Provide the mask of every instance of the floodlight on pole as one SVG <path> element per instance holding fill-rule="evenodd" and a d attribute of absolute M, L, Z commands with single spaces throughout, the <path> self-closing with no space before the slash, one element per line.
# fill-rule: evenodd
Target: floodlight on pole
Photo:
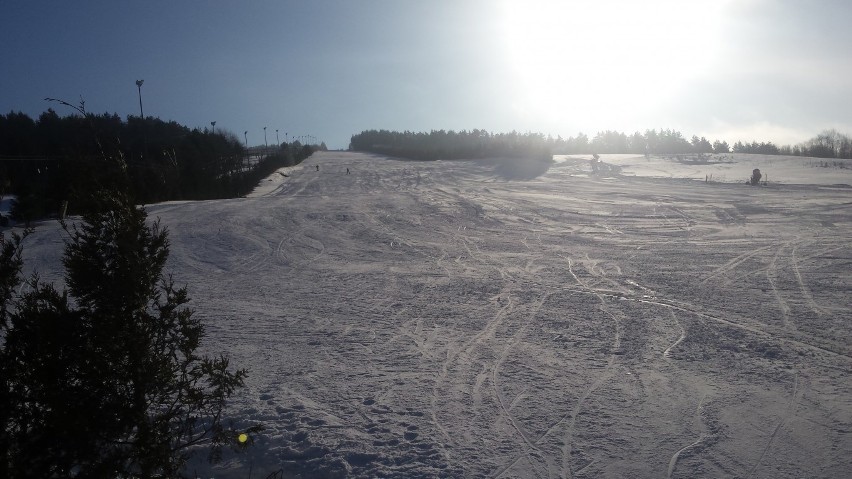
<path fill-rule="evenodd" d="M 246 148 L 248 148 L 247 143 L 247 131 L 248 130 L 244 131 L 245 143 Z"/>
<path fill-rule="evenodd" d="M 280 144 L 279 133 L 278 134 L 279 130 L 277 128 L 276 131 L 276 143 L 277 143 L 279 148 L 280 148 Z"/>
<path fill-rule="evenodd" d="M 144 82 L 144 80 L 137 80 L 136 82 L 137 88 L 138 86 L 139 98 L 140 114 L 140 118 L 144 118 L 143 110 L 142 108 L 141 91 L 141 87 Z"/>
<path fill-rule="evenodd" d="M 264 132 L 264 136 L 265 148 L 268 149 L 268 145 L 266 132 L 267 128 L 265 125 L 263 128 Z"/>
<path fill-rule="evenodd" d="M 215 127 L 216 121 L 211 121 L 212 130 L 212 134 L 215 134 Z"/>

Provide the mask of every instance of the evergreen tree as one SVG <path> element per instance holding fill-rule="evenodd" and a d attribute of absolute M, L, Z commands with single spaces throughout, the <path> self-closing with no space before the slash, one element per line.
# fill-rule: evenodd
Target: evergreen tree
<path fill-rule="evenodd" d="M 227 398 L 244 383 L 245 370 L 230 371 L 227 357 L 207 358 L 196 353 L 204 332 L 200 321 L 187 306 L 187 290 L 161 274 L 168 256 L 168 235 L 157 221 L 148 227 L 144 210 L 136 207 L 126 193 L 102 193 L 100 205 L 84 216 L 79 226 L 65 226 L 69 235 L 63 259 L 67 292 L 30 279 L 30 288 L 8 308 L 10 295 L 2 295 L 5 339 L 0 357 L 4 375 L 3 434 L 4 477 L 13 479 L 27 477 L 178 477 L 192 446 L 204 444 L 211 446 L 211 458 L 215 458 L 223 445 L 236 442 L 236 433 L 223 424 L 222 413 Z M 2 289 L 14 283 L 7 271 L 20 271 L 20 263 L 14 263 L 14 243 L 5 242 Z"/>
<path fill-rule="evenodd" d="M 713 153 L 713 147 L 711 143 L 703 136 L 699 138 L 694 134 L 690 142 L 692 146 L 692 150 L 697 153 Z"/>
<path fill-rule="evenodd" d="M 727 142 L 723 141 L 715 140 L 713 144 L 713 152 L 718 154 L 721 153 L 728 153 L 730 152 L 730 148 Z"/>
<path fill-rule="evenodd" d="M 4 345 L 2 339 L 7 333 L 9 312 L 13 302 L 14 292 L 21 283 L 20 275 L 23 264 L 21 256 L 21 246 L 22 236 L 13 234 L 11 239 L 7 239 L 4 234 L 0 231 L 0 347 Z M 10 422 L 11 417 L 10 412 L 9 370 L 3 354 L 4 349 L 0 348 L 0 477 L 4 478 L 9 477 L 9 452 L 12 443 L 7 426 Z"/>

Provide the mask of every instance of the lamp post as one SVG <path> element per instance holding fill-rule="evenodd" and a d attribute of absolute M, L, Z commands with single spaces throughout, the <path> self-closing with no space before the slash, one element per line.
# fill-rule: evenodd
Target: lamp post
<path fill-rule="evenodd" d="M 277 128 L 276 131 L 276 142 L 279 148 L 280 148 L 281 145 L 280 144 L 279 133 L 278 135 L 279 130 Z"/>
<path fill-rule="evenodd" d="M 267 128 L 266 126 L 263 127 L 264 133 L 265 151 L 268 150 L 268 145 L 266 132 Z"/>
<path fill-rule="evenodd" d="M 212 130 L 212 134 L 216 135 L 215 134 L 215 127 L 216 121 L 211 121 Z"/>
<path fill-rule="evenodd" d="M 244 131 L 245 143 L 246 149 L 248 148 L 247 143 L 247 131 L 248 130 Z"/>
<path fill-rule="evenodd" d="M 140 118 L 144 118 L 143 110 L 142 108 L 141 91 L 141 87 L 144 81 L 145 80 L 137 80 L 136 82 L 137 88 L 138 86 L 139 98 L 140 114 Z"/>

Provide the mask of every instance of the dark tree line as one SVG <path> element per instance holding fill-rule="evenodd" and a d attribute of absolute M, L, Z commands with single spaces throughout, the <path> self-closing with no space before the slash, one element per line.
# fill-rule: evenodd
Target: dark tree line
<path fill-rule="evenodd" d="M 450 159 L 472 159 L 493 157 L 542 158 L 555 154 L 629 153 L 648 154 L 729 153 L 731 149 L 726 142 L 715 141 L 712 145 L 706 138 L 694 136 L 688 141 L 679 131 L 668 129 L 658 130 L 647 130 L 644 134 L 637 132 L 629 136 L 621 132 L 606 130 L 591 138 L 581 132 L 575 137 L 564 138 L 560 136 L 556 138 L 534 133 L 491 133 L 484 130 L 475 129 L 470 131 L 434 130 L 428 133 L 422 132 L 375 130 L 364 131 L 352 137 L 349 149 L 356 151 L 366 151 L 421 160 Z"/>
<path fill-rule="evenodd" d="M 833 129 L 831 130 L 826 130 L 809 140 L 794 146 L 784 146 L 779 149 L 779 154 L 826 158 L 852 159 L 852 139 L 847 135 L 842 134 Z"/>
<path fill-rule="evenodd" d="M 771 142 L 748 142 L 738 141 L 731 146 L 725 141 L 716 140 L 711 143 L 704 137 L 693 136 L 688 141 L 679 131 L 667 129 L 657 130 L 651 129 L 644 133 L 636 132 L 630 135 L 615 131 L 606 130 L 589 139 L 587 135 L 580 133 L 575 137 L 548 139 L 553 145 L 553 153 L 564 154 L 619 153 L 652 154 L 727 153 L 739 153 L 800 156 L 828 158 L 852 158 L 852 139 L 834 130 L 828 130 L 805 142 L 792 146 L 778 146 Z"/>
<path fill-rule="evenodd" d="M 81 108 L 77 114 L 61 117 L 51 108 L 34 120 L 22 113 L 0 115 L 0 168 L 0 193 L 13 193 L 19 197 L 18 217 L 25 220 L 56 212 L 66 200 L 69 205 L 69 212 L 85 212 L 88 193 L 115 180 L 117 172 L 124 172 L 129 193 L 141 203 L 186 199 L 211 199 L 245 195 L 264 177 L 279 167 L 297 164 L 313 152 L 313 147 L 296 144 L 270 148 L 267 155 L 256 155 L 262 161 L 248 161 L 248 151 L 232 132 L 191 129 L 172 121 L 164 121 L 157 118 L 129 116 L 124 120 L 114 114 L 91 115 Z"/>
<path fill-rule="evenodd" d="M 549 138 L 553 145 L 554 152 L 559 154 L 627 153 L 638 154 L 678 154 L 701 153 L 730 153 L 730 148 L 727 142 L 716 140 L 712 144 L 704 137 L 693 136 L 688 141 L 678 130 L 666 129 L 649 129 L 645 133 L 635 132 L 630 135 L 617 131 L 607 130 L 599 132 L 591 139 L 583 133 L 565 139 L 560 136 L 555 139 Z"/>
<path fill-rule="evenodd" d="M 795 146 L 778 146 L 770 142 L 737 142 L 730 146 L 727 141 L 716 139 L 711 143 L 707 138 L 694 135 L 689 139 L 675 129 L 651 129 L 641 133 L 637 131 L 630 135 L 612 130 L 601 131 L 591 138 L 583 133 L 566 138 L 559 136 L 555 138 L 533 133 L 520 134 L 516 132 L 495 134 L 484 130 L 475 129 L 470 131 L 434 130 L 428 133 L 406 131 L 370 130 L 351 136 L 350 149 L 356 151 L 364 151 L 421 160 L 450 159 L 472 159 L 492 157 L 539 157 L 551 154 L 706 154 L 742 153 L 804 156 L 830 158 L 852 158 L 852 139 L 833 130 L 825 131 L 812 139 Z"/>
<path fill-rule="evenodd" d="M 428 133 L 406 131 L 402 132 L 383 130 L 368 130 L 352 136 L 349 150 L 370 152 L 419 160 L 430 160 L 475 159 L 501 157 L 541 160 L 551 160 L 551 146 L 543 135 L 530 133 L 522 134 L 516 132 L 495 134 L 482 130 L 475 129 L 470 131 L 434 130 Z"/>
<path fill-rule="evenodd" d="M 734 144 L 733 151 L 737 153 L 751 153 L 771 155 L 785 155 L 823 158 L 852 159 L 852 139 L 848 136 L 840 133 L 835 130 L 826 130 L 806 141 L 796 145 L 777 146 L 771 142 L 754 142 L 748 143 L 738 142 Z"/>
<path fill-rule="evenodd" d="M 741 141 L 737 141 L 733 146 L 733 152 L 738 153 L 760 154 L 771 155 L 776 155 L 781 154 L 779 147 L 771 142 L 759 142 L 753 141 L 750 143 L 745 143 Z"/>

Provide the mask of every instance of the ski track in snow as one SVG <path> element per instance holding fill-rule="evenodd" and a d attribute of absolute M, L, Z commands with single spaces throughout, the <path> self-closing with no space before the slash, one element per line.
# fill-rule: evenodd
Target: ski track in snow
<path fill-rule="evenodd" d="M 206 325 L 205 354 L 229 354 L 233 365 L 250 370 L 246 386 L 233 397 L 226 413 L 240 427 L 260 421 L 265 427 L 246 454 L 227 453 L 219 466 L 193 459 L 187 471 L 200 477 L 232 478 L 263 477 L 282 470 L 285 477 L 530 477 L 840 477 L 852 470 L 852 402 L 848 372 L 852 364 L 852 308 L 849 304 L 852 224 L 852 193 L 849 189 L 800 186 L 758 188 L 667 179 L 592 175 L 587 158 L 568 158 L 538 178 L 520 181 L 500 177 L 492 164 L 465 161 L 412 162 L 356 153 L 322 151 L 296 167 L 272 175 L 251 197 L 218 201 L 165 203 L 146 207 L 170 232 L 171 256 L 166 270 L 190 289 L 191 305 Z M 26 267 L 58 276 L 57 225 L 45 222 L 25 243 Z"/>

